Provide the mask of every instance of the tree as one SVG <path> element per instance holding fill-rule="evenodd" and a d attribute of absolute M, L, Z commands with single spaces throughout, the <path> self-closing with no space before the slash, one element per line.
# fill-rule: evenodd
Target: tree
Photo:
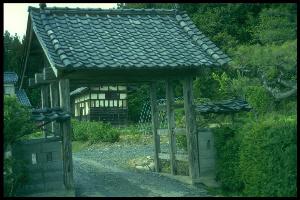
<path fill-rule="evenodd" d="M 4 99 L 4 150 L 6 150 L 8 146 L 12 144 L 20 138 L 25 135 L 32 134 L 35 129 L 35 125 L 32 120 L 31 122 L 30 116 L 31 114 L 29 108 L 26 107 L 20 104 L 14 96 L 6 96 L 5 94 Z"/>
<path fill-rule="evenodd" d="M 21 63 L 22 65 L 23 48 L 23 44 L 20 40 L 18 35 L 16 33 L 13 37 L 8 31 L 5 31 L 3 38 L 4 38 L 4 70 L 7 71 L 12 71 L 16 72 L 19 77 L 21 77 L 22 72 Z"/>
<path fill-rule="evenodd" d="M 258 25 L 254 26 L 256 29 L 253 33 L 253 38 L 256 38 L 256 44 L 239 46 L 235 52 L 234 61 L 232 66 L 240 71 L 244 72 L 252 78 L 258 78 L 266 90 L 273 96 L 275 100 L 279 101 L 295 95 L 297 91 L 297 71 L 296 67 L 297 63 L 296 54 L 297 56 L 296 25 L 296 4 L 291 4 L 283 5 L 275 5 L 272 7 L 262 10 L 259 16 L 259 21 Z"/>

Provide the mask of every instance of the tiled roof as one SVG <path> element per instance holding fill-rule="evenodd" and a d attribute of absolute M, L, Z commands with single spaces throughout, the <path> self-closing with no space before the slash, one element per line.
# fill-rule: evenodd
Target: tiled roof
<path fill-rule="evenodd" d="M 11 83 L 16 84 L 17 80 L 18 82 L 18 77 L 16 73 L 14 72 L 4 72 L 4 83 L 6 84 Z"/>
<path fill-rule="evenodd" d="M 56 67 L 61 69 L 72 68 L 96 69 L 103 68 L 107 68 L 114 69 L 119 68 L 124 69 L 143 68 L 147 69 L 160 68 L 167 68 L 171 69 L 176 68 L 197 68 L 203 66 L 218 66 L 227 63 L 230 59 L 218 47 L 199 31 L 185 12 L 176 10 L 152 9 L 112 9 L 108 10 L 96 9 L 44 8 L 44 9 L 29 7 L 29 11 L 35 33 L 44 50 L 47 54 L 52 64 Z"/>
<path fill-rule="evenodd" d="M 21 90 L 16 91 L 16 95 L 19 102 L 23 105 L 31 107 L 31 104 L 27 96 L 25 91 L 23 90 L 25 89 L 21 89 Z"/>
<path fill-rule="evenodd" d="M 222 114 L 229 113 L 227 114 L 234 113 L 244 111 L 249 111 L 252 109 L 250 105 L 245 101 L 240 99 L 230 99 L 228 100 L 224 100 L 216 102 L 212 102 L 202 103 L 198 105 L 196 105 L 196 108 L 195 108 L 197 112 L 205 114 L 210 113 L 224 113 Z"/>
<path fill-rule="evenodd" d="M 31 119 L 35 121 L 47 121 L 45 122 L 52 121 L 58 121 L 56 122 L 64 121 L 68 119 L 70 119 L 71 116 L 70 113 L 68 113 L 64 111 L 60 108 L 59 107 L 55 107 L 53 108 L 48 108 L 36 109 L 32 109 L 32 114 Z"/>
<path fill-rule="evenodd" d="M 88 89 L 88 87 L 81 87 L 74 90 L 75 91 L 70 92 L 70 96 L 78 94 Z"/>

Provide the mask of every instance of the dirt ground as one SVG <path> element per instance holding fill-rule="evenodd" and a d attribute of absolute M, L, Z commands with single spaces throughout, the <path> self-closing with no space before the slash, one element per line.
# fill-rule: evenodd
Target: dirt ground
<path fill-rule="evenodd" d="M 121 146 L 116 144 L 108 147 L 101 147 L 85 149 L 79 152 L 73 153 L 74 176 L 75 188 L 75 196 L 80 197 L 144 197 L 159 197 L 157 196 L 170 197 L 197 196 L 199 197 L 208 196 L 205 189 L 186 184 L 162 175 L 158 173 L 145 170 L 139 170 L 126 166 L 127 161 L 142 155 L 147 156 L 152 156 L 152 147 L 149 145 L 137 145 Z"/>

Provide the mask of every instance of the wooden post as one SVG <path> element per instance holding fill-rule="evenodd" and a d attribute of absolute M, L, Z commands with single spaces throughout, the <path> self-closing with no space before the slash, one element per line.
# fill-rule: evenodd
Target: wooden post
<path fill-rule="evenodd" d="M 151 103 L 152 122 L 152 127 L 154 143 L 154 161 L 156 173 L 161 171 L 159 158 L 160 144 L 160 139 L 158 133 L 157 135 L 157 130 L 159 125 L 158 121 L 158 117 L 157 100 L 157 95 L 156 93 L 157 85 L 154 81 L 151 85 L 150 91 Z"/>
<path fill-rule="evenodd" d="M 62 148 L 63 154 L 63 159 L 64 179 L 64 183 L 66 188 L 69 189 L 74 189 L 73 174 L 72 151 L 71 135 L 72 131 L 71 122 L 70 120 L 66 120 L 60 125 L 62 125 L 61 129 L 62 133 L 61 134 L 63 138 L 63 144 Z M 71 113 L 70 102 L 70 93 L 69 80 L 67 79 L 60 79 L 59 82 L 59 89 L 60 103 L 60 107 L 65 111 Z"/>
<path fill-rule="evenodd" d="M 50 103 L 52 108 L 55 107 L 59 107 L 59 89 L 58 82 L 54 82 L 50 83 Z M 60 128 L 59 127 L 59 123 L 53 122 L 52 123 L 52 133 L 53 131 L 55 135 L 57 135 L 61 136 Z"/>
<path fill-rule="evenodd" d="M 49 86 L 47 85 L 41 85 L 41 96 L 42 108 L 48 107 L 50 106 L 49 99 Z M 52 125 L 48 124 L 43 127 L 47 130 L 45 131 L 43 131 L 45 136 L 46 137 L 47 137 L 47 133 L 46 131 L 50 131 L 52 129 L 50 128 L 51 126 Z"/>
<path fill-rule="evenodd" d="M 192 82 L 192 78 L 191 76 L 184 78 L 183 84 L 183 88 L 184 104 L 186 123 L 187 141 L 187 145 L 189 164 L 189 173 L 192 179 L 192 184 L 196 183 L 200 175 L 199 161 L 198 152 L 197 135 L 197 131 L 194 107 L 193 100 Z"/>
<path fill-rule="evenodd" d="M 174 175 L 177 173 L 176 162 L 175 153 L 176 155 L 176 138 L 174 130 L 175 129 L 175 125 L 174 106 L 173 108 L 174 100 L 174 95 L 172 82 L 173 81 L 170 80 L 166 81 L 166 105 L 167 113 L 168 127 L 169 141 L 170 161 L 171 174 L 175 174 Z"/>

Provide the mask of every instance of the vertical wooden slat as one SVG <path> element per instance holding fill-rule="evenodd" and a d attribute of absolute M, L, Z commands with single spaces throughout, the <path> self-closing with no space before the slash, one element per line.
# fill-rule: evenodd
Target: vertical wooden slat
<path fill-rule="evenodd" d="M 50 107 L 49 96 L 49 86 L 47 85 L 41 85 L 41 96 L 42 108 Z M 48 131 L 52 130 L 51 129 L 51 124 L 46 124 L 44 128 Z M 46 138 L 47 136 L 47 132 L 43 131 L 43 132 L 45 136 Z M 43 123 L 45 123 L 44 121 Z"/>
<path fill-rule="evenodd" d="M 50 83 L 50 104 L 52 108 L 55 107 L 59 107 L 59 89 L 58 82 L 54 82 Z M 59 123 L 53 122 L 51 123 L 52 127 L 52 133 L 53 131 L 55 135 L 57 135 L 62 136 L 60 135 L 61 131 L 60 133 Z"/>
<path fill-rule="evenodd" d="M 160 147 L 160 141 L 158 133 L 157 135 L 157 130 L 159 125 L 158 121 L 158 117 L 157 100 L 157 93 L 156 89 L 157 85 L 154 81 L 151 85 L 150 90 L 151 104 L 152 122 L 152 127 L 154 143 L 154 160 L 155 168 L 156 172 L 160 172 L 161 168 L 160 167 L 159 155 Z"/>
<path fill-rule="evenodd" d="M 168 127 L 169 141 L 170 161 L 171 174 L 175 174 L 177 173 L 176 164 L 176 160 L 175 156 L 176 152 L 176 139 L 174 131 L 175 127 L 174 110 L 173 106 L 172 106 L 174 103 L 174 95 L 172 82 L 173 81 L 170 80 L 166 81 L 166 103 L 167 113 Z"/>
<path fill-rule="evenodd" d="M 192 179 L 193 184 L 198 179 L 200 174 L 199 161 L 198 153 L 197 136 L 197 131 L 196 124 L 193 101 L 192 81 L 192 77 L 186 77 L 183 81 L 183 85 L 184 105 L 186 122 L 187 140 L 188 157 L 189 161 L 189 173 Z"/>
<path fill-rule="evenodd" d="M 63 138 L 63 158 L 64 178 L 64 183 L 67 189 L 73 189 L 74 185 L 73 178 L 73 171 L 72 154 L 71 133 L 72 131 L 71 122 L 70 120 L 66 120 L 60 125 L 62 125 L 61 129 Z M 70 93 L 69 80 L 67 79 L 61 79 L 60 78 L 59 83 L 60 106 L 64 111 L 71 113 L 70 102 Z"/>

